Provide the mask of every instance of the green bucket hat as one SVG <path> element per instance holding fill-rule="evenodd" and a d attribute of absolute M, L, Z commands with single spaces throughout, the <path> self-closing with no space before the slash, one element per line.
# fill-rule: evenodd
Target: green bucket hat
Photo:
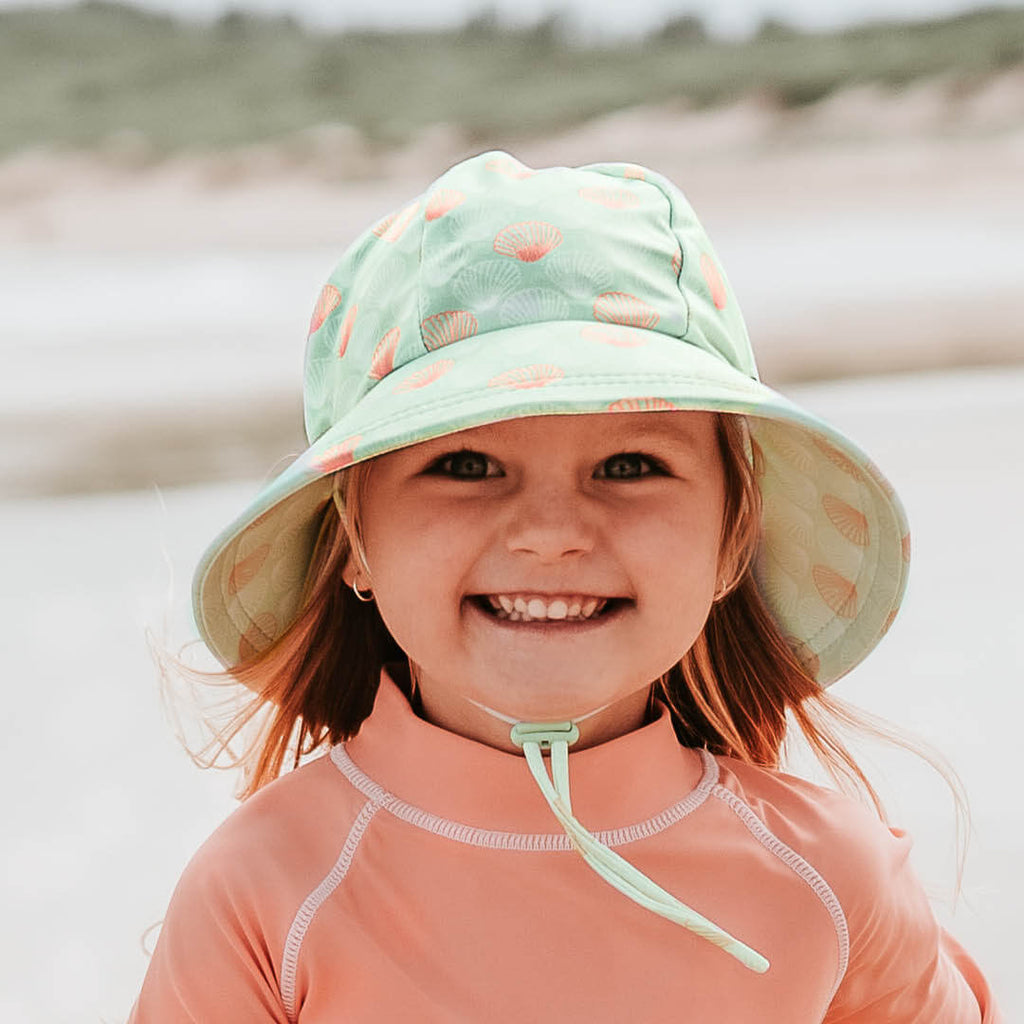
<path fill-rule="evenodd" d="M 467 428 L 523 416 L 630 411 L 707 410 L 745 415 L 762 457 L 763 536 L 754 571 L 766 604 L 806 668 L 826 686 L 860 662 L 886 632 L 896 613 L 906 584 L 909 542 L 904 512 L 890 485 L 870 460 L 842 434 L 759 381 L 750 342 L 736 300 L 708 239 L 684 195 L 666 178 L 637 165 L 614 163 L 532 170 L 504 152 L 490 152 L 455 165 L 418 198 L 371 228 L 351 246 L 323 289 L 312 318 L 306 354 L 304 400 L 309 448 L 263 490 L 205 552 L 194 579 L 194 610 L 199 633 L 227 668 L 276 640 L 293 621 L 335 471 L 386 452 Z"/>

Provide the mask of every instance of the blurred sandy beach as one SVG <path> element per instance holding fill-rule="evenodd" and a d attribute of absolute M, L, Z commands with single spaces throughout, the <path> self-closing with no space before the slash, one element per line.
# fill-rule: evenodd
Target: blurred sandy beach
<path fill-rule="evenodd" d="M 367 225 L 419 191 L 452 163 L 474 151 L 454 129 L 435 125 L 403 148 L 374 153 L 350 131 L 340 142 L 331 130 L 296 156 L 294 141 L 135 166 L 130 156 L 27 151 L 0 163 L 0 272 L 7 286 L 0 310 L 0 338 L 5 368 L 0 384 L 0 480 L 5 494 L 59 493 L 263 474 L 282 453 L 303 448 L 299 399 L 306 322 L 319 288 L 346 245 Z M 741 300 L 765 380 L 775 385 L 855 374 L 1024 362 L 1024 295 L 1019 276 L 1024 263 L 1024 72 L 1012 71 L 957 105 L 942 82 L 925 82 L 894 98 L 866 87 L 844 92 L 813 106 L 787 111 L 752 97 L 727 108 L 693 111 L 667 105 L 620 112 L 551 138 L 515 141 L 514 155 L 534 166 L 626 159 L 656 168 L 681 184 L 703 219 Z"/>
<path fill-rule="evenodd" d="M 146 968 L 139 937 L 160 917 L 185 860 L 233 806 L 231 777 L 195 769 L 175 742 L 161 711 L 143 630 L 164 628 L 174 645 L 191 636 L 187 607 L 190 575 L 200 551 L 283 459 L 302 448 L 301 363 L 308 318 L 323 279 L 356 234 L 479 146 L 440 124 L 401 148 L 374 150 L 352 134 L 329 128 L 294 141 L 147 162 L 127 137 L 105 154 L 28 150 L 0 162 L 0 546 L 7 585 L 0 594 L 0 619 L 8 636 L 3 714 L 8 756 L 0 918 L 10 923 L 1 940 L 0 1020 L 46 1024 L 123 1020 Z M 1017 808 L 1016 726 L 1024 709 L 1024 622 L 1021 611 L 1024 396 L 1024 73 L 1011 71 L 954 104 L 944 82 L 925 82 L 894 98 L 864 86 L 791 111 L 755 97 L 713 111 L 654 105 L 610 115 L 554 137 L 494 139 L 532 166 L 623 159 L 652 166 L 677 181 L 693 201 L 739 296 L 765 379 L 832 420 L 872 453 L 905 499 L 914 533 L 914 566 L 905 610 L 876 655 L 836 687 L 839 694 L 916 732 L 946 752 L 963 777 L 973 805 L 975 835 L 960 903 L 953 908 L 953 818 L 942 782 L 911 758 L 870 747 L 865 762 L 897 821 L 918 838 L 915 857 L 941 915 L 987 970 L 1009 1020 L 1024 1014 L 1017 962 L 1024 822 Z"/>

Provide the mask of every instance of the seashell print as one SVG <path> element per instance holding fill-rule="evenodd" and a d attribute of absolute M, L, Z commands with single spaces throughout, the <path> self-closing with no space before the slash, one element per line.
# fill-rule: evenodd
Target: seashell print
<path fill-rule="evenodd" d="M 352 332 L 357 314 L 358 306 L 354 304 L 347 312 L 339 328 L 338 338 L 337 353 L 338 358 L 342 358 L 345 355 Z"/>
<path fill-rule="evenodd" d="M 372 356 L 369 378 L 379 380 L 392 371 L 395 353 L 401 332 L 399 327 L 394 327 L 385 333 L 376 347 Z"/>
<path fill-rule="evenodd" d="M 306 565 L 299 553 L 303 555 L 308 551 L 308 541 L 305 530 L 295 527 L 282 531 L 274 540 L 268 566 L 271 589 L 279 594 L 296 587 L 301 589 L 306 573 Z"/>
<path fill-rule="evenodd" d="M 623 172 L 623 178 L 630 180 L 645 180 L 645 169 L 639 165 L 629 164 L 624 167 Z"/>
<path fill-rule="evenodd" d="M 514 295 L 501 306 L 498 312 L 500 323 L 507 327 L 530 323 L 559 321 L 567 319 L 570 311 L 569 303 L 560 293 L 547 289 L 538 288 L 523 290 Z"/>
<path fill-rule="evenodd" d="M 648 341 L 642 336 L 627 329 L 594 324 L 586 325 L 580 329 L 580 337 L 586 340 L 608 345 L 624 348 L 644 347 Z"/>
<path fill-rule="evenodd" d="M 270 551 L 270 544 L 262 544 L 234 564 L 228 578 L 227 585 L 227 593 L 232 596 L 236 594 L 255 578 L 267 557 Z"/>
<path fill-rule="evenodd" d="M 803 579 L 808 575 L 810 568 L 810 558 L 805 547 L 782 534 L 776 534 L 766 539 L 765 546 L 768 555 L 786 574 L 795 579 Z"/>
<path fill-rule="evenodd" d="M 640 199 L 635 193 L 626 188 L 616 189 L 593 186 L 585 186 L 578 190 L 579 196 L 585 201 L 611 209 L 633 209 L 639 205 Z"/>
<path fill-rule="evenodd" d="M 813 452 L 788 430 L 781 426 L 773 430 L 771 438 L 773 453 L 802 473 L 813 476 L 817 460 Z"/>
<path fill-rule="evenodd" d="M 548 364 L 537 364 L 506 371 L 488 380 L 488 387 L 511 387 L 519 389 L 527 389 L 543 386 L 553 381 L 564 377 L 564 371 L 559 367 Z"/>
<path fill-rule="evenodd" d="M 456 189 L 438 189 L 429 197 L 425 210 L 425 220 L 431 222 L 438 219 L 458 206 L 466 200 L 466 194 Z"/>
<path fill-rule="evenodd" d="M 702 253 L 700 259 L 700 266 L 705 281 L 709 289 L 714 306 L 720 310 L 725 308 L 727 303 L 727 292 L 719 270 L 715 262 L 708 253 Z"/>
<path fill-rule="evenodd" d="M 895 492 L 891 484 L 885 477 L 877 466 L 869 460 L 867 463 L 866 468 L 869 475 L 889 499 L 895 497 Z"/>
<path fill-rule="evenodd" d="M 250 625 L 239 641 L 238 653 L 239 661 L 243 662 L 252 658 L 267 648 L 278 637 L 279 629 L 276 617 L 271 612 L 263 612 L 254 617 Z"/>
<path fill-rule="evenodd" d="M 332 473 L 345 467 L 353 462 L 355 448 L 363 435 L 355 435 L 325 450 L 313 463 L 314 468 L 324 474 Z"/>
<path fill-rule="evenodd" d="M 651 397 L 647 398 L 634 398 L 617 400 L 606 407 L 608 412 L 635 412 L 668 411 L 677 409 L 676 405 L 666 399 L 658 397 Z"/>
<path fill-rule="evenodd" d="M 898 613 L 898 609 L 895 609 L 889 613 L 881 629 L 881 635 L 884 636 L 890 629 L 896 618 Z"/>
<path fill-rule="evenodd" d="M 505 260 L 492 259 L 472 264 L 461 271 L 451 283 L 452 290 L 457 298 L 468 307 L 482 313 L 495 309 L 514 294 L 520 286 L 521 270 L 516 264 Z"/>
<path fill-rule="evenodd" d="M 905 563 L 909 563 L 911 556 L 911 538 L 909 533 L 906 533 L 901 539 L 902 558 Z"/>
<path fill-rule="evenodd" d="M 493 243 L 493 249 L 498 254 L 512 257 L 526 263 L 537 262 L 562 243 L 562 235 L 558 228 L 548 222 L 534 221 L 525 221 L 506 226 L 496 236 Z"/>
<path fill-rule="evenodd" d="M 840 534 L 852 543 L 865 548 L 870 544 L 869 526 L 867 518 L 863 512 L 832 494 L 826 493 L 822 498 L 822 505 L 830 521 Z"/>
<path fill-rule="evenodd" d="M 454 367 L 455 361 L 451 359 L 442 359 L 423 369 L 413 374 L 393 389 L 395 393 L 406 392 L 424 387 L 438 379 Z"/>
<path fill-rule="evenodd" d="M 326 284 L 321 291 L 310 321 L 308 334 L 311 335 L 319 329 L 332 311 L 341 303 L 342 297 L 340 292 L 333 284 Z"/>
<path fill-rule="evenodd" d="M 485 170 L 516 180 L 523 180 L 533 176 L 536 172 L 528 168 L 520 162 L 510 158 L 493 158 L 485 164 Z"/>
<path fill-rule="evenodd" d="M 572 298 L 589 302 L 593 296 L 606 290 L 612 283 L 613 277 L 606 263 L 586 253 L 577 253 L 565 257 L 555 256 L 545 264 L 549 281 L 557 288 Z"/>
<path fill-rule="evenodd" d="M 831 462 L 849 476 L 858 481 L 863 481 L 864 477 L 861 468 L 846 455 L 819 438 L 814 438 L 814 444 L 826 457 Z"/>
<path fill-rule="evenodd" d="M 677 280 L 681 273 L 683 262 L 683 253 L 681 249 L 677 249 L 672 255 L 671 264 L 672 271 Z"/>
<path fill-rule="evenodd" d="M 397 212 L 389 215 L 379 222 L 372 228 L 372 232 L 383 241 L 392 243 L 398 240 L 413 220 L 419 208 L 419 200 L 409 204 Z"/>
<path fill-rule="evenodd" d="M 780 492 L 776 491 L 766 494 L 764 500 L 764 520 L 767 530 L 787 537 L 808 550 L 813 544 L 815 535 L 815 520 L 801 508 L 791 502 Z"/>
<path fill-rule="evenodd" d="M 318 358 L 308 361 L 305 372 L 305 391 L 307 404 L 312 407 L 320 407 L 326 403 L 331 390 L 334 374 L 334 359 L 328 360 Z"/>
<path fill-rule="evenodd" d="M 772 573 L 763 577 L 760 581 L 760 586 L 769 606 L 774 613 L 785 621 L 791 621 L 796 614 L 801 595 L 800 587 L 793 579 L 786 575 L 777 573 Z"/>
<path fill-rule="evenodd" d="M 593 312 L 596 320 L 623 325 L 648 329 L 653 328 L 660 321 L 660 316 L 655 309 L 641 299 L 627 293 L 614 291 L 601 294 L 594 303 Z"/>
<path fill-rule="evenodd" d="M 430 351 L 475 335 L 479 326 L 476 316 L 465 310 L 449 310 L 434 315 L 423 320 L 420 326 L 425 347 Z"/>
<path fill-rule="evenodd" d="M 822 565 L 815 565 L 812 570 L 812 577 L 819 595 L 829 608 L 840 618 L 853 619 L 857 613 L 857 592 L 856 585 L 834 570 Z"/>

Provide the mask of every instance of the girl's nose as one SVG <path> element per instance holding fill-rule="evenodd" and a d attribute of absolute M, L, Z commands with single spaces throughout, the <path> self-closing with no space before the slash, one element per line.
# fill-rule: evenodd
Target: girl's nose
<path fill-rule="evenodd" d="M 586 500 L 577 492 L 547 488 L 520 495 L 510 514 L 506 531 L 507 544 L 511 552 L 531 553 L 546 562 L 555 561 L 567 555 L 581 555 L 593 550 L 595 539 L 595 525 L 586 508 Z"/>

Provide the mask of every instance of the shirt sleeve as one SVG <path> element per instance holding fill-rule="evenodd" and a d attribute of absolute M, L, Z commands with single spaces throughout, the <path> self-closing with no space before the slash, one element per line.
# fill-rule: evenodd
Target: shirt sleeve
<path fill-rule="evenodd" d="M 213 1024 L 287 1024 L 288 1018 L 281 999 L 274 959 L 258 912 L 237 879 L 238 871 L 229 872 L 215 848 L 208 846 L 200 850 L 184 872 L 173 895 L 140 993 L 127 1024 Z"/>
<path fill-rule="evenodd" d="M 822 1024 L 963 1024 L 1004 1024 L 981 970 L 959 944 L 938 925 L 921 884 L 909 862 L 911 839 L 898 829 L 881 829 L 883 835 L 872 843 L 852 900 L 844 901 L 850 933 L 850 961 L 843 980 Z"/>

